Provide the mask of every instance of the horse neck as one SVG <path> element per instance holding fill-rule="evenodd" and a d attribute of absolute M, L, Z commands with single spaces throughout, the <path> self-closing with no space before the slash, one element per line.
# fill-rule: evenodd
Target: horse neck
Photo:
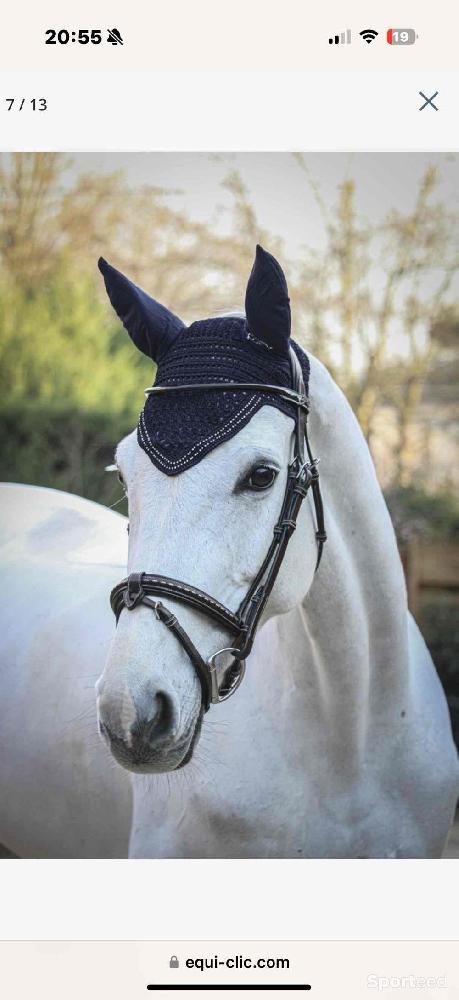
<path fill-rule="evenodd" d="M 378 719 L 383 724 L 388 711 L 404 699 L 409 682 L 408 627 L 406 590 L 394 533 L 366 443 L 347 401 L 323 367 L 313 359 L 311 367 L 311 399 L 310 438 L 314 454 L 322 458 L 320 469 L 328 538 L 320 567 L 300 610 L 305 633 L 308 665 L 315 673 L 322 713 L 328 715 L 337 742 L 336 751 L 342 761 L 346 752 L 349 767 L 359 766 Z"/>

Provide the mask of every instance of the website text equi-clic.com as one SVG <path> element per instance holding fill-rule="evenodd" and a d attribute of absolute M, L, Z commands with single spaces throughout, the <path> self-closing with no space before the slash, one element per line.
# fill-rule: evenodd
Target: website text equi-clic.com
<path fill-rule="evenodd" d="M 218 953 L 210 957 L 187 957 L 184 964 L 187 969 L 194 969 L 202 972 L 224 968 L 234 970 L 261 969 L 277 969 L 286 970 L 290 968 L 290 959 L 283 957 L 266 957 L 252 958 L 239 954 L 223 959 L 219 958 Z"/>

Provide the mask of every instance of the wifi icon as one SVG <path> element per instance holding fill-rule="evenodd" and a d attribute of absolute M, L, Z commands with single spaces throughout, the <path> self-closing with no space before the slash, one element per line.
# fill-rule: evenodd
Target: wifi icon
<path fill-rule="evenodd" d="M 360 32 L 360 36 L 369 44 L 378 36 L 378 32 L 374 29 L 365 29 Z"/>

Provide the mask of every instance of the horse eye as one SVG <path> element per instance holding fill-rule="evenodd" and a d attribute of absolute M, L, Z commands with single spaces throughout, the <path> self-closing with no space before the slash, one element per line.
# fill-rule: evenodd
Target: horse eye
<path fill-rule="evenodd" d="M 253 468 L 246 480 L 247 487 L 253 490 L 258 491 L 266 490 L 272 486 L 278 474 L 276 470 L 267 466 L 258 466 Z"/>

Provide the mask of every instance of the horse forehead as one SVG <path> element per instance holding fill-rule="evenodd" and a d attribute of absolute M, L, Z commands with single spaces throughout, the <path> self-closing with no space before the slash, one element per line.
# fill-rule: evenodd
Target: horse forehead
<path fill-rule="evenodd" d="M 262 448 L 268 445 L 279 451 L 281 455 L 285 453 L 293 427 L 293 420 L 274 406 L 265 405 L 258 410 L 247 424 L 232 438 L 220 447 L 222 455 L 227 446 L 228 453 L 237 452 L 248 447 Z"/>
<path fill-rule="evenodd" d="M 176 476 L 171 477 L 158 470 L 138 444 L 135 431 L 122 441 L 118 448 L 117 455 L 122 466 L 126 467 L 127 477 L 132 476 L 140 482 L 149 483 L 165 495 L 174 494 L 188 487 L 195 488 L 199 483 L 203 484 L 224 466 L 237 468 L 238 463 L 253 454 L 276 459 L 280 462 L 289 454 L 289 445 L 293 428 L 293 420 L 276 408 L 267 405 L 262 407 L 238 433 L 206 455 L 200 462 Z"/>

